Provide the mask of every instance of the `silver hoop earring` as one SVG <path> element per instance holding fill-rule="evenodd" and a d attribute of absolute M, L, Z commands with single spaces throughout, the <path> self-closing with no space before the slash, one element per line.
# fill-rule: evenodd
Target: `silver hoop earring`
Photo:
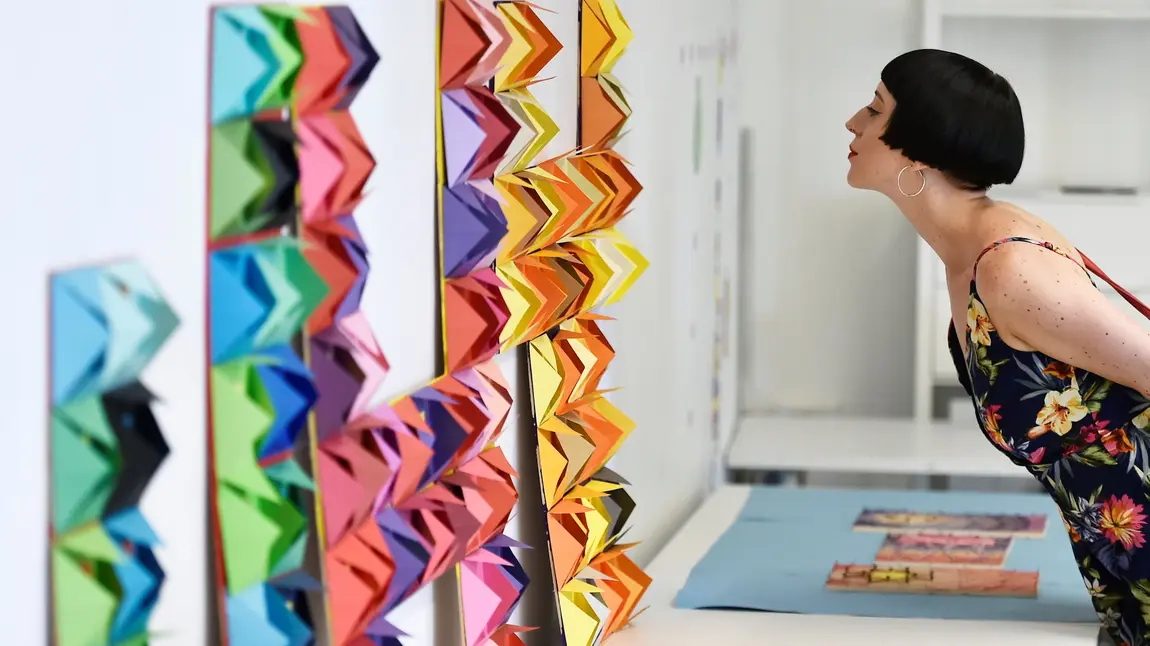
<path fill-rule="evenodd" d="M 896 181 L 896 184 L 901 194 L 907 197 L 915 197 L 922 193 L 926 186 L 926 179 L 924 173 L 920 170 L 917 171 L 919 174 L 922 181 L 922 184 L 916 192 L 912 193 L 908 193 L 904 191 L 901 185 L 901 179 L 904 172 L 911 167 L 909 165 L 902 168 L 898 174 Z"/>

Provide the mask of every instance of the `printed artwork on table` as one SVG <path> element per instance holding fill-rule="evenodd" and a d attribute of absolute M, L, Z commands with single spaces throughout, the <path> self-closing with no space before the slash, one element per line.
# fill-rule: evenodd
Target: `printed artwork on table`
<path fill-rule="evenodd" d="M 143 513 L 141 502 L 149 485 L 170 452 L 151 407 L 157 398 L 138 379 L 177 327 L 179 321 L 143 267 L 134 261 L 124 261 L 57 272 L 50 276 L 49 352 L 50 378 L 49 587 L 51 599 L 51 643 L 60 646 L 88 646 L 110 644 L 148 644 L 156 636 L 150 619 L 163 590 L 165 572 L 155 553 L 162 540 Z"/>
<path fill-rule="evenodd" d="M 1013 542 L 1012 537 L 927 533 L 912 533 L 908 534 L 887 534 L 875 558 L 876 563 L 886 566 L 925 564 L 937 567 L 1000 568 L 1004 566 Z"/>
<path fill-rule="evenodd" d="M 891 567 L 873 564 L 840 564 L 836 563 L 826 581 L 826 588 L 831 591 L 909 594 L 927 594 L 1014 597 L 1030 598 L 1037 597 L 1039 573 L 1034 571 L 1014 571 L 990 569 L 944 568 L 921 565 Z"/>
<path fill-rule="evenodd" d="M 1038 539 L 1045 535 L 1048 518 L 1044 514 L 1023 515 L 1001 514 L 961 514 L 938 512 L 926 512 L 903 510 L 864 509 L 854 523 L 854 531 L 898 533 L 919 532 L 933 532 L 957 534 L 976 534 L 986 536 L 1008 536 Z"/>

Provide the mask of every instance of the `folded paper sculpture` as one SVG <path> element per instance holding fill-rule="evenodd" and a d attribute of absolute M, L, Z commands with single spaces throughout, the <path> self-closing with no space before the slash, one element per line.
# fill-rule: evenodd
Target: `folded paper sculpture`
<path fill-rule="evenodd" d="M 626 554 L 631 545 L 621 542 L 635 503 L 625 490 L 626 481 L 606 466 L 635 425 L 605 397 L 598 384 L 615 353 L 596 322 L 603 317 L 590 313 L 599 306 L 618 302 L 648 265 L 644 258 L 613 226 L 625 217 L 642 187 L 613 147 L 631 113 L 620 84 L 610 73 L 632 36 L 614 0 L 583 0 L 581 9 L 579 130 L 577 152 L 498 179 L 495 184 L 505 198 L 510 232 L 502 249 L 498 271 L 508 288 L 509 319 L 500 338 L 504 348 L 529 341 L 532 410 L 537 428 L 539 465 L 547 516 L 549 549 L 563 637 L 567 645 L 590 646 L 601 644 L 631 621 L 651 580 Z"/>
<path fill-rule="evenodd" d="M 462 374 L 473 369 L 489 372 L 495 367 L 490 361 L 500 350 L 500 335 L 511 315 L 505 301 L 504 286 L 492 265 L 509 230 L 493 177 L 511 160 L 535 155 L 558 130 L 526 90 L 530 77 L 541 68 L 560 46 L 526 2 L 494 3 L 477 0 L 439 0 L 440 26 L 438 121 L 438 195 L 443 361 L 446 373 Z M 518 495 L 510 476 L 502 487 L 482 487 L 506 503 L 494 523 L 488 522 L 463 543 L 458 535 L 456 549 L 445 561 L 458 568 L 463 610 L 463 633 L 466 646 L 514 646 L 523 644 L 517 634 L 527 629 L 508 624 L 528 581 L 512 548 L 524 548 L 502 534 Z M 506 93 L 515 91 L 517 100 L 509 100 Z M 509 411 L 511 400 L 508 391 L 505 405 Z M 500 451 L 491 445 L 484 453 Z M 491 439 L 475 446 L 487 447 Z M 444 478 L 445 484 L 458 476 Z"/>
<path fill-rule="evenodd" d="M 380 58 L 347 7 L 218 6 L 212 10 L 210 175 L 209 180 L 209 318 L 211 489 L 210 501 L 221 641 L 226 645 L 269 644 L 300 646 L 326 640 L 315 630 L 327 607 L 325 587 L 331 584 L 315 557 L 323 551 L 322 492 L 317 489 L 313 454 L 320 438 L 340 433 L 349 417 L 367 414 L 389 367 L 358 307 L 368 270 L 367 251 L 352 215 L 376 164 L 348 110 Z"/>
<path fill-rule="evenodd" d="M 591 646 L 628 624 L 650 580 L 627 556 L 621 538 L 633 505 L 622 480 L 605 466 L 634 425 L 598 391 L 598 380 L 613 353 L 597 326 L 593 309 L 618 301 L 648 266 L 645 258 L 615 229 L 641 188 L 624 159 L 611 149 L 631 112 L 622 89 L 610 72 L 632 36 L 615 3 L 585 2 L 582 9 L 580 147 L 554 159 L 537 159 L 559 130 L 529 91 L 561 46 L 542 18 L 542 9 L 526 1 L 489 3 L 472 0 L 441 0 L 439 152 L 443 357 L 449 372 L 481 363 L 502 352 L 529 343 L 534 416 L 538 429 L 540 468 L 547 508 L 549 544 L 565 643 Z M 498 619 L 505 621 L 511 607 L 500 597 L 479 595 L 475 588 L 476 566 L 465 563 L 460 576 L 467 643 L 499 633 Z"/>
<path fill-rule="evenodd" d="M 596 322 L 603 317 L 591 314 L 564 321 L 554 332 L 534 339 L 530 344 L 533 410 L 538 428 L 540 466 L 544 500 L 548 510 L 548 536 L 564 634 L 568 644 L 598 644 L 627 624 L 635 614 L 636 607 L 651 580 L 625 553 L 633 545 L 620 542 L 635 504 L 624 488 L 629 483 L 605 466 L 634 428 L 634 424 L 606 399 L 598 384 L 615 353 Z"/>
<path fill-rule="evenodd" d="M 211 510 L 219 620 L 223 644 L 398 646 L 402 630 L 387 618 L 397 605 L 447 571 L 458 571 L 463 605 L 463 635 L 468 646 L 518 646 L 525 628 L 508 624 L 528 582 L 516 552 L 526 548 L 503 534 L 517 502 L 516 474 L 497 444 L 511 409 L 511 390 L 492 359 L 500 352 L 529 342 L 543 477 L 556 585 L 567 643 L 593 644 L 627 624 L 649 580 L 626 556 L 621 538 L 634 503 L 606 463 L 634 425 L 602 396 L 597 383 L 612 352 L 590 312 L 622 297 L 648 263 L 615 228 L 642 187 L 611 146 L 631 110 L 609 71 L 631 36 L 615 6 L 591 3 L 583 9 L 584 146 L 554 159 L 538 160 L 559 129 L 529 91 L 561 45 L 543 21 L 543 10 L 525 1 L 439 0 L 437 159 L 443 376 L 401 398 L 382 402 L 379 394 L 390 367 L 359 307 L 369 268 L 369 251 L 354 219 L 376 164 L 349 110 L 380 58 L 347 7 L 223 6 L 212 10 L 211 128 L 208 215 Z M 592 40 L 603 52 L 587 54 Z"/>
<path fill-rule="evenodd" d="M 164 572 L 154 553 L 161 540 L 139 510 L 146 488 L 170 452 L 151 409 L 154 397 L 137 379 L 178 325 L 178 319 L 143 268 L 135 262 L 120 262 L 53 273 L 50 278 L 50 379 L 51 401 L 50 458 L 50 572 L 52 644 L 75 646 L 149 643 L 153 633 L 148 623 L 164 582 Z"/>
<path fill-rule="evenodd" d="M 388 613 L 418 590 L 459 564 L 484 577 L 468 587 L 477 595 L 498 598 L 490 603 L 509 613 L 525 584 L 522 569 L 507 549 L 516 545 L 501 536 L 518 498 L 513 479 L 517 477 L 499 448 L 493 445 L 503 431 L 512 401 L 508 386 L 495 363 L 489 362 L 440 378 L 417 391 L 350 421 L 341 431 L 320 442 L 317 472 L 323 498 L 327 541 L 325 561 L 333 644 L 355 644 L 365 636 L 398 646 L 401 631 L 386 620 Z M 498 565 L 507 578 L 503 585 L 490 570 Z M 488 620 L 479 632 L 490 635 Z"/>
<path fill-rule="evenodd" d="M 615 0 L 582 0 L 580 54 L 581 84 L 580 89 L 580 111 L 581 145 L 585 148 L 610 148 L 620 135 L 620 130 L 631 112 L 620 83 L 611 72 L 634 37 Z"/>

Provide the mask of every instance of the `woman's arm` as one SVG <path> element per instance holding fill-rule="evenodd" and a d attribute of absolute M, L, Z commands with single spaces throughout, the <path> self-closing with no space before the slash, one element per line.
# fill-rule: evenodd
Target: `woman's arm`
<path fill-rule="evenodd" d="M 1092 285 L 1085 270 L 1074 262 L 1041 247 L 1026 244 L 1002 246 L 983 258 L 978 267 L 978 291 L 994 325 L 1007 343 L 1016 339 L 1054 358 L 1150 395 L 1150 333 L 1129 313 L 1116 306 Z"/>

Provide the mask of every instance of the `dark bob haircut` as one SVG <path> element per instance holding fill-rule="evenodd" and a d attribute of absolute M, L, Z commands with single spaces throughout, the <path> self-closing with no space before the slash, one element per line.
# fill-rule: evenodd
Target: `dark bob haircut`
<path fill-rule="evenodd" d="M 955 53 L 932 49 L 919 49 L 902 54 L 888 63 L 881 73 L 881 80 L 896 102 L 881 140 L 911 160 L 925 164 L 941 172 L 957 185 L 968 190 L 983 191 L 994 185 L 1012 183 L 1020 171 L 1025 147 L 1024 126 L 1020 103 L 1013 89 L 1007 80 L 976 61 Z"/>

